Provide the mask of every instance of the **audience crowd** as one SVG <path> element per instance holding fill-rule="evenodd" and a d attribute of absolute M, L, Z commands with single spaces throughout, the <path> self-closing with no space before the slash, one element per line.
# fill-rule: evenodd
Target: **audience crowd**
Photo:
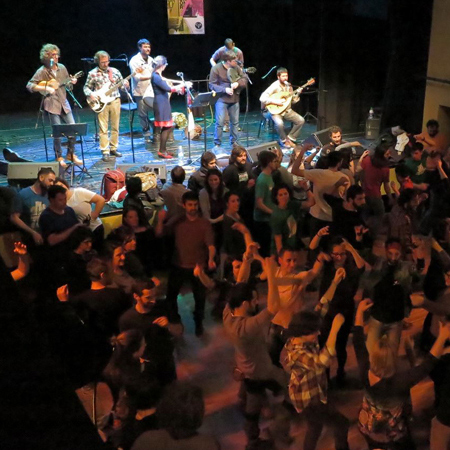
<path fill-rule="evenodd" d="M 182 286 L 190 286 L 194 298 L 193 325 L 198 339 L 208 332 L 203 323 L 208 310 L 221 323 L 235 350 L 233 378 L 240 383 L 238 402 L 249 449 L 290 448 L 289 421 L 299 415 L 305 418 L 304 450 L 315 450 L 324 427 L 331 428 L 337 450 L 349 449 L 348 432 L 354 418 L 344 416 L 328 390 L 346 390 L 353 381 L 360 391 L 361 402 L 356 424 L 370 449 L 416 449 L 411 428 L 413 416 L 410 389 L 429 375 L 434 382 L 435 400 L 430 435 L 430 449 L 445 450 L 450 444 L 450 355 L 450 195 L 448 143 L 435 120 L 430 120 L 424 133 L 412 136 L 397 127 L 386 131 L 371 147 L 355 156 L 350 147 L 361 149 L 360 142 L 343 142 L 339 126 L 330 128 L 330 143 L 315 151 L 310 144 L 297 145 L 285 168 L 281 151 L 261 151 L 255 164 L 248 162 L 246 149 L 235 144 L 227 168 L 219 170 L 214 153 L 204 152 L 200 169 L 187 180 L 184 169 L 178 165 L 171 170 L 171 178 L 158 193 L 165 205 L 157 208 L 143 200 L 141 178 L 131 177 L 126 180 L 127 196 L 123 202 L 122 225 L 107 234 L 100 216 L 106 200 L 85 188 L 72 188 L 50 169 L 41 168 L 33 185 L 17 192 L 10 188 L 0 189 L 1 233 L 21 233 L 13 248 L 16 264 L 10 270 L 20 294 L 47 331 L 51 346 L 76 389 L 94 383 L 106 383 L 113 399 L 112 411 L 98 420 L 98 431 L 111 448 L 138 450 L 178 449 L 219 450 L 218 438 L 198 433 L 205 411 L 202 388 L 177 380 L 177 346 L 185 332 L 178 306 Z M 413 307 L 429 311 L 416 344 L 405 334 Z M 260 432 L 261 414 L 268 400 L 275 413 L 274 426 L 264 435 Z M 353 345 L 360 374 L 358 380 L 348 380 L 347 351 Z M 399 148 L 397 138 L 401 134 L 404 146 Z M 403 358 L 403 341 L 407 358 Z"/>

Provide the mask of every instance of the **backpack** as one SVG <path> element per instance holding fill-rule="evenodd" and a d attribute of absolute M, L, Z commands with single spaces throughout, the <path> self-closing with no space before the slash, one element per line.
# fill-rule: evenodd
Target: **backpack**
<path fill-rule="evenodd" d="M 112 195 L 119 189 L 125 186 L 125 174 L 121 170 L 117 169 L 118 170 L 111 170 L 106 173 L 103 177 L 101 187 L 101 195 L 106 199 L 104 200 L 109 201 Z"/>

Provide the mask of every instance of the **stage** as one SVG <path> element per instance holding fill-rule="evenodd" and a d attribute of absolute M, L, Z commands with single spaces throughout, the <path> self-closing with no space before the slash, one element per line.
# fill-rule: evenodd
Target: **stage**
<path fill-rule="evenodd" d="M 82 186 L 99 193 L 103 175 L 109 170 L 114 169 L 116 164 L 133 164 L 132 145 L 128 112 L 122 110 L 120 124 L 119 151 L 124 155 L 120 158 L 112 158 L 107 162 L 102 161 L 96 134 L 95 114 L 87 107 L 80 110 L 74 109 L 76 123 L 88 122 L 88 134 L 83 140 L 85 161 L 89 174 L 93 177 L 85 176 L 80 179 L 78 170 L 75 171 L 74 186 Z M 0 144 L 2 149 L 6 147 L 18 153 L 22 158 L 35 162 L 46 162 L 46 156 L 42 125 L 40 120 L 36 129 L 37 113 L 20 113 L 5 115 L 0 115 Z M 152 163 L 166 164 L 168 170 L 179 164 L 177 157 L 179 145 L 183 146 L 185 166 L 188 159 L 188 142 L 183 129 L 174 129 L 174 141 L 168 143 L 168 149 L 174 153 L 174 158 L 170 160 L 164 160 L 157 157 L 158 144 L 149 141 L 144 138 L 141 131 L 137 114 L 135 114 L 133 125 L 133 137 L 135 160 L 136 165 Z M 245 147 L 249 147 L 272 141 L 277 139 L 276 131 L 267 126 L 262 127 L 259 138 L 258 133 L 262 117 L 260 111 L 252 111 L 245 118 L 245 113 L 241 111 L 240 122 L 241 129 L 240 136 L 240 143 Z M 186 167 L 187 173 L 196 169 L 199 165 L 199 159 L 204 150 L 204 135 L 198 140 L 191 140 L 191 154 L 192 162 L 191 167 Z M 206 114 L 207 150 L 213 150 L 214 121 L 211 110 L 207 110 Z M 46 120 L 45 129 L 49 161 L 54 161 L 53 141 L 51 135 L 51 128 Z M 313 118 L 310 123 L 305 123 L 300 136 L 301 141 L 316 131 L 316 125 Z M 224 133 L 223 149 L 226 153 L 230 153 L 229 133 Z M 186 113 L 183 102 L 173 102 L 173 111 Z M 2 175 L 0 179 L 0 186 L 8 185 L 7 177 Z M 76 145 L 76 154 L 81 159 L 80 140 Z M 204 129 L 203 119 L 198 117 L 195 122 Z M 63 151 L 65 155 L 65 141 L 63 137 Z M 70 174 L 66 173 L 66 178 L 70 180 Z"/>

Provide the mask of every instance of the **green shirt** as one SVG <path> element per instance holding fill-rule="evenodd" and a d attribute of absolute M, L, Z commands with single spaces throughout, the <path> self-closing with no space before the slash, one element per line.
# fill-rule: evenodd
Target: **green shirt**
<path fill-rule="evenodd" d="M 276 207 L 275 206 L 272 200 L 272 190 L 274 186 L 274 183 L 271 175 L 268 175 L 262 172 L 258 177 L 256 182 L 255 189 L 255 199 L 262 198 L 263 204 L 272 210 Z M 255 203 L 254 216 L 254 220 L 258 222 L 269 222 L 270 218 L 270 214 L 268 214 L 257 208 Z"/>
<path fill-rule="evenodd" d="M 410 177 L 413 183 L 418 184 L 425 182 L 426 160 L 427 156 L 424 151 L 421 161 L 416 161 L 411 158 L 407 158 L 405 161 L 405 164 L 408 169 L 410 173 Z"/>
<path fill-rule="evenodd" d="M 272 232 L 272 238 L 271 247 L 272 253 L 276 253 L 275 235 L 282 235 L 282 246 L 287 248 L 296 249 L 298 243 L 297 234 L 299 215 L 299 205 L 295 202 L 290 201 L 286 209 L 281 209 L 277 206 L 274 208 L 273 213 L 270 218 L 270 224 Z"/>

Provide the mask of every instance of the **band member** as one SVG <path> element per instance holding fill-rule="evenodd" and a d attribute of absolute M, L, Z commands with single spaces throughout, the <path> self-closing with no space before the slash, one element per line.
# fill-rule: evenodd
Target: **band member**
<path fill-rule="evenodd" d="M 265 108 L 269 105 L 276 105 L 281 106 L 285 103 L 285 99 L 279 99 L 271 98 L 272 94 L 283 92 L 293 92 L 292 86 L 288 82 L 288 72 L 286 68 L 280 67 L 277 71 L 277 81 L 273 82 L 260 96 L 260 100 L 264 117 L 272 119 L 274 123 L 282 145 L 286 147 L 295 147 L 296 140 L 300 133 L 302 127 L 305 122 L 304 118 L 294 111 L 292 109 L 290 105 L 280 114 L 272 114 Z M 292 122 L 293 126 L 288 136 L 287 137 L 284 127 L 284 120 Z M 297 103 L 301 91 L 292 98 L 291 105 Z"/>
<path fill-rule="evenodd" d="M 150 102 L 153 102 L 154 95 L 151 82 L 151 78 L 153 70 L 153 59 L 150 55 L 151 51 L 151 43 L 146 39 L 140 39 L 137 44 L 139 51 L 136 55 L 131 58 L 129 65 L 132 73 L 134 73 L 132 79 L 132 92 L 137 105 L 137 110 L 144 137 L 149 138 L 151 134 L 150 129 L 151 124 L 149 119 L 148 114 L 151 109 Z M 143 100 L 145 96 L 146 101 Z"/>
<path fill-rule="evenodd" d="M 173 155 L 169 154 L 166 147 L 167 142 L 170 132 L 174 125 L 172 115 L 169 96 L 169 92 L 175 92 L 181 94 L 185 93 L 183 86 L 172 87 L 167 82 L 165 78 L 163 78 L 162 73 L 165 69 L 167 65 L 167 61 L 166 57 L 160 55 L 154 59 L 153 64 L 152 84 L 154 92 L 154 108 L 155 126 L 161 127 L 160 148 L 158 152 L 158 157 L 166 159 L 172 159 Z"/>
<path fill-rule="evenodd" d="M 104 108 L 98 115 L 100 146 L 103 161 L 109 161 L 110 156 L 120 157 L 123 155 L 117 151 L 118 143 L 120 115 L 120 94 L 118 88 L 110 94 L 115 99 Z M 99 99 L 95 91 L 100 89 L 106 84 L 111 85 L 119 82 L 124 79 L 118 69 L 109 67 L 110 59 L 110 55 L 105 51 L 98 51 L 94 56 L 94 62 L 99 65 L 88 73 L 87 79 L 83 90 L 86 96 L 93 100 Z M 108 139 L 108 126 L 109 122 L 111 126 L 111 134 Z M 130 85 L 125 81 L 124 85 L 127 89 Z"/>
<path fill-rule="evenodd" d="M 71 124 L 75 123 L 70 105 L 67 99 L 66 88 L 64 85 L 70 78 L 71 85 L 76 84 L 77 78 L 71 78 L 65 66 L 59 62 L 60 54 L 60 50 L 56 45 L 50 44 L 45 44 L 40 51 L 40 59 L 43 65 L 39 68 L 27 84 L 27 89 L 31 92 L 39 92 L 45 96 L 43 103 L 43 108 L 48 114 L 51 125 L 61 124 L 62 123 Z M 68 140 L 68 148 L 66 158 L 76 164 L 81 164 L 82 162 L 74 153 L 74 149 L 76 138 L 71 136 Z M 62 167 L 68 167 L 62 156 L 61 141 L 61 137 L 55 137 L 53 141 L 54 143 L 55 159 L 60 162 Z M 61 85 L 56 89 L 44 82 L 50 82 L 53 78 Z"/>
<path fill-rule="evenodd" d="M 239 111 L 239 98 L 240 92 L 247 84 L 247 80 L 238 64 L 236 55 L 234 51 L 228 50 L 222 55 L 223 62 L 215 65 L 211 70 L 210 75 L 209 87 L 216 92 L 219 98 L 215 105 L 215 123 L 214 142 L 216 147 L 220 147 L 222 143 L 222 137 L 225 118 L 225 113 L 228 112 L 230 120 L 230 139 L 231 145 L 238 141 Z M 231 83 L 228 78 L 228 69 L 234 68 L 243 76 L 237 81 Z"/>
<path fill-rule="evenodd" d="M 240 49 L 236 47 L 234 42 L 231 38 L 227 38 L 224 43 L 225 45 L 216 50 L 210 59 L 210 63 L 212 67 L 219 63 L 223 61 L 223 56 L 227 51 L 231 51 L 235 53 L 236 58 L 241 66 L 244 64 L 244 58 L 243 53 Z"/>
<path fill-rule="evenodd" d="M 219 63 L 223 62 L 223 54 L 228 51 L 232 51 L 236 54 L 236 58 L 240 66 L 243 67 L 244 61 L 244 57 L 243 53 L 240 49 L 236 47 L 234 42 L 231 38 L 227 38 L 224 43 L 225 45 L 216 50 L 210 59 L 210 63 L 212 67 Z M 228 132 L 229 130 L 229 120 L 228 111 L 225 114 L 225 119 L 224 124 L 223 131 Z M 237 131 L 241 131 L 240 129 Z"/>

